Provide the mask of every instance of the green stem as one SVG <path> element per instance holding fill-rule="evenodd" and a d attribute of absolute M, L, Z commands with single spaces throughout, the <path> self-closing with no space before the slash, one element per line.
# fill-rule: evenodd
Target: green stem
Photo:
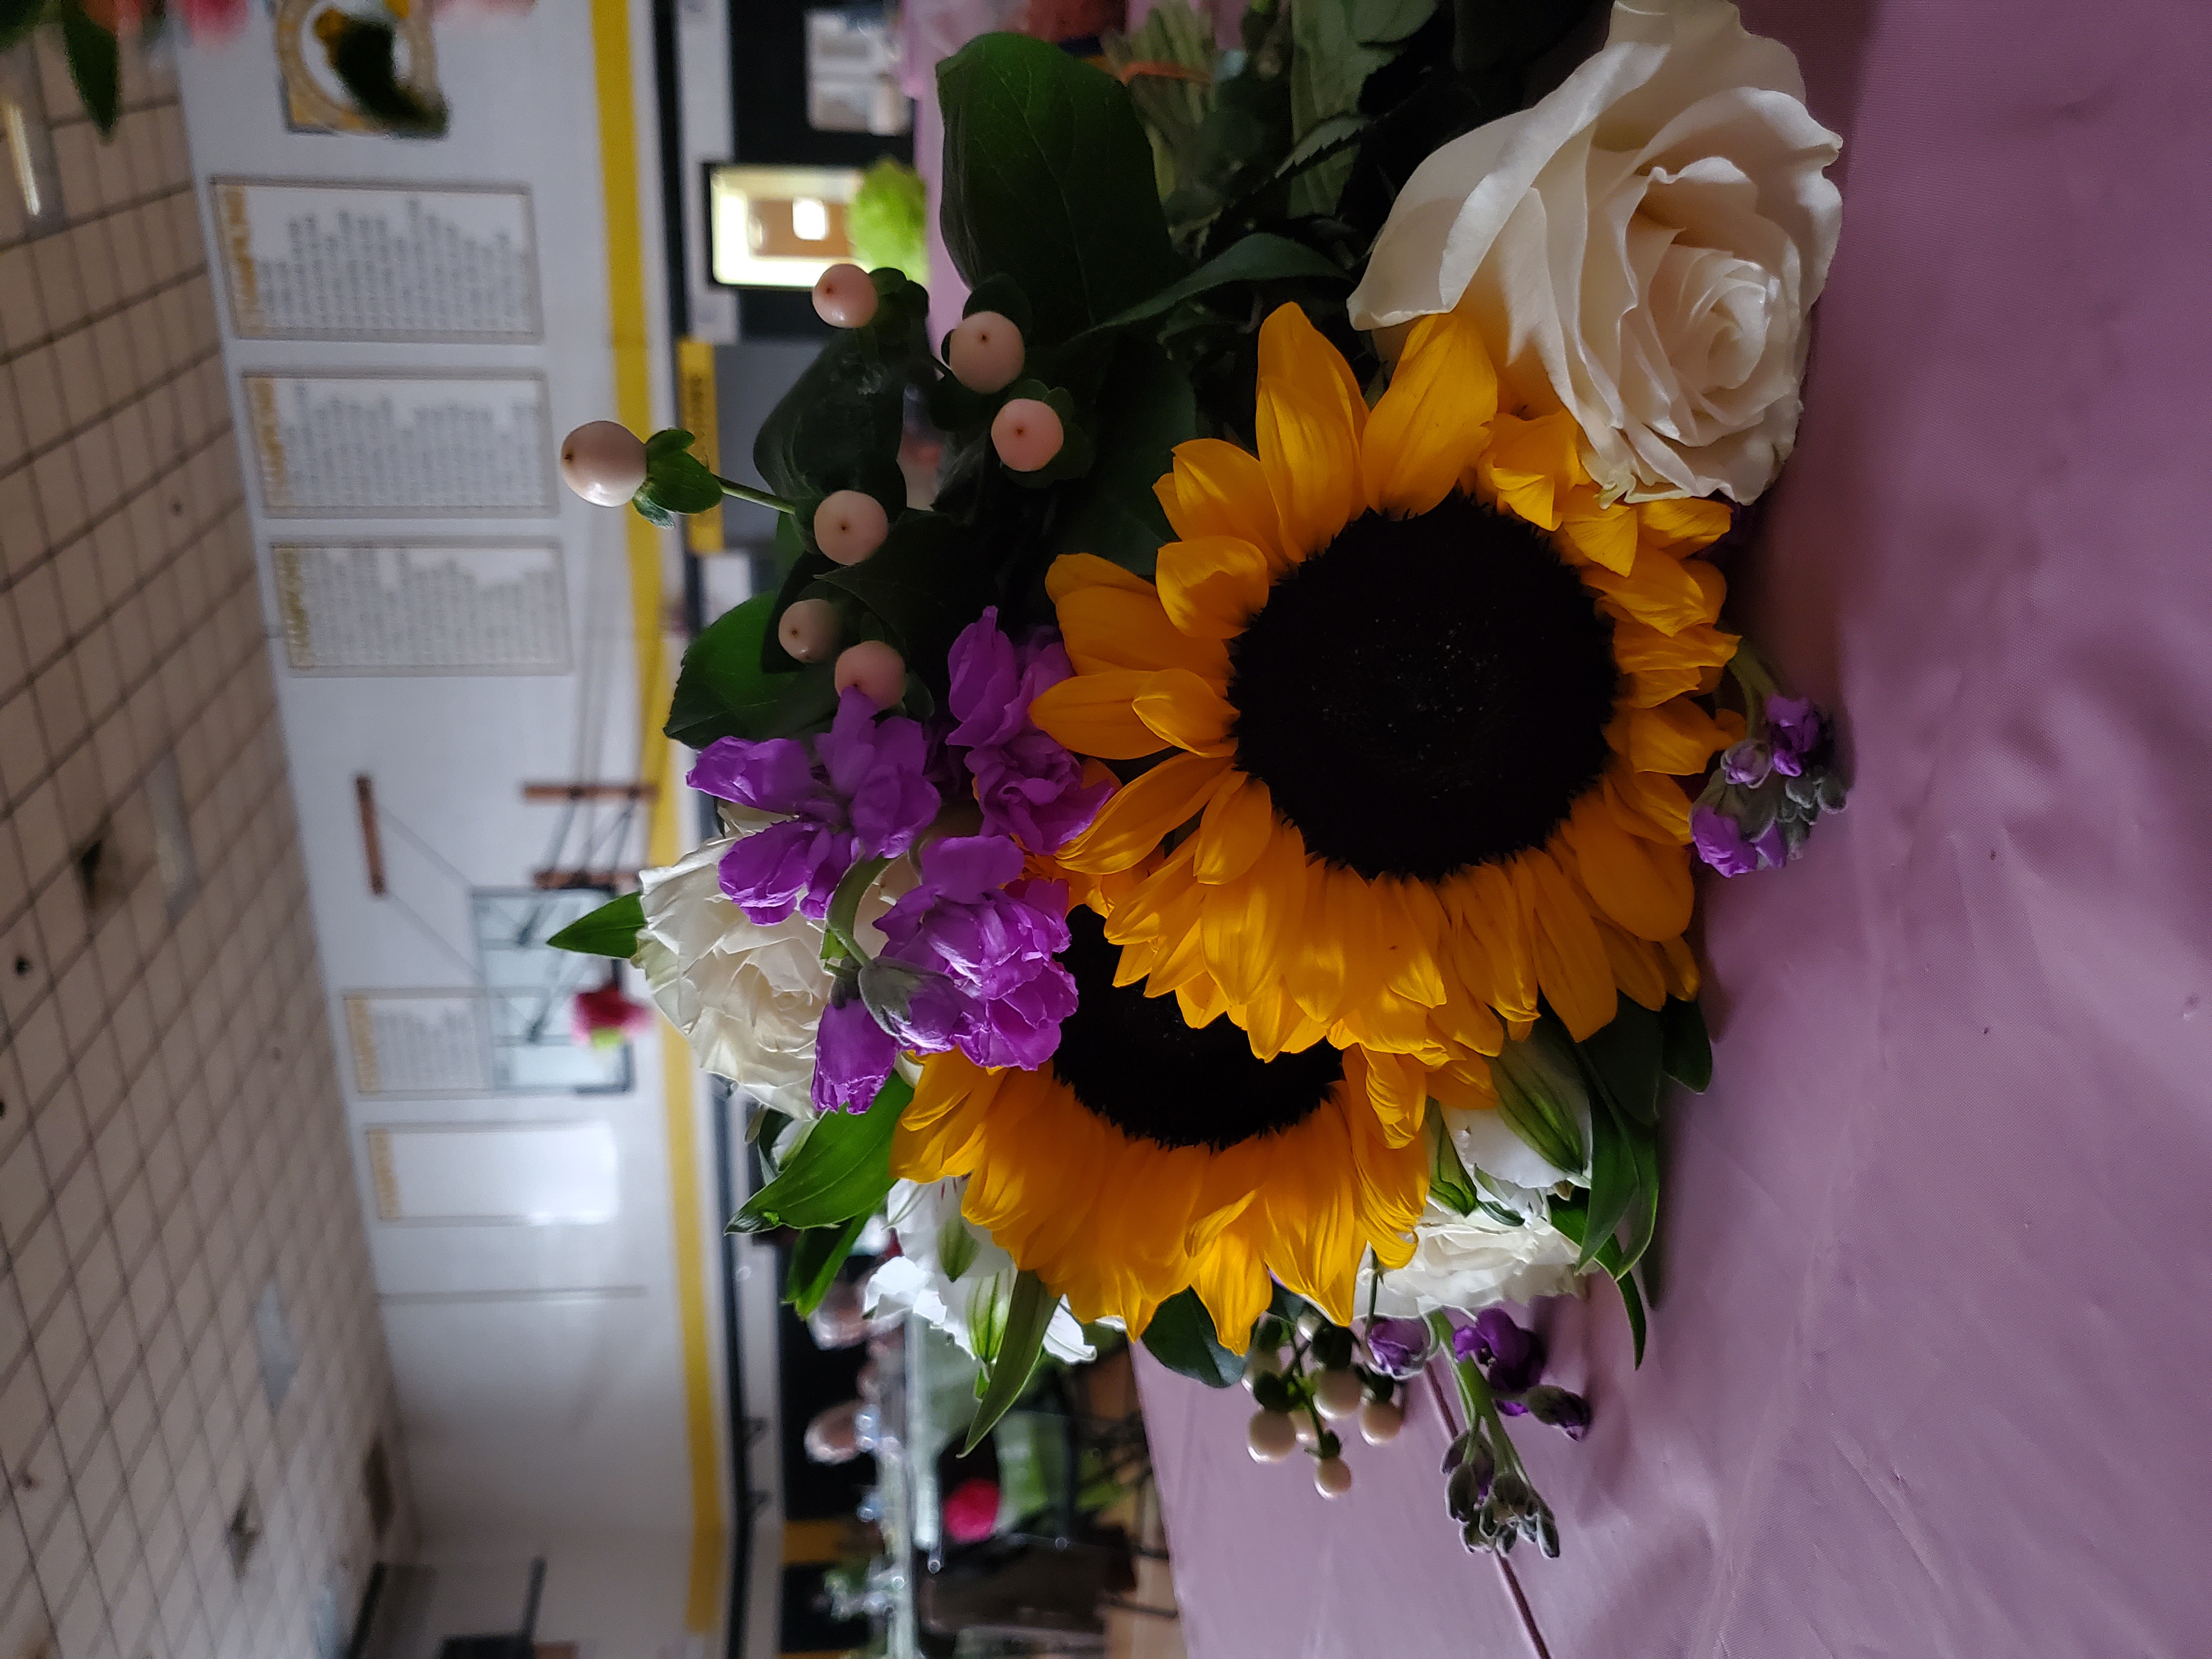
<path fill-rule="evenodd" d="M 1778 684 L 1754 648 L 1745 640 L 1740 640 L 1729 663 L 1730 671 L 1739 684 L 1746 702 L 1746 715 L 1750 735 L 1756 737 L 1765 728 L 1765 700 L 1778 691 Z"/>
<path fill-rule="evenodd" d="M 757 489 L 714 475 L 725 495 L 787 514 L 795 514 L 796 503 L 765 491 Z"/>
<path fill-rule="evenodd" d="M 834 890 L 824 922 L 825 933 L 822 959 L 828 963 L 847 958 L 863 964 L 869 960 L 855 938 L 858 907 L 868 888 L 890 860 L 881 857 L 854 863 Z"/>

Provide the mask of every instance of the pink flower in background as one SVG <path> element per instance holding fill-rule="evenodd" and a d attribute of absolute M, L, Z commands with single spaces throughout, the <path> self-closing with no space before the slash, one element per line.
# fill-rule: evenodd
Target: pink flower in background
<path fill-rule="evenodd" d="M 617 981 L 610 980 L 605 985 L 576 994 L 572 1009 L 572 1029 L 578 1041 L 593 1047 L 613 1048 L 644 1032 L 652 1024 L 653 1009 L 628 998 Z"/>
<path fill-rule="evenodd" d="M 975 1543 L 988 1538 L 995 1532 L 1002 1498 L 997 1483 L 977 1476 L 965 1480 L 946 1498 L 944 1506 L 944 1525 L 946 1534 L 957 1543 Z"/>

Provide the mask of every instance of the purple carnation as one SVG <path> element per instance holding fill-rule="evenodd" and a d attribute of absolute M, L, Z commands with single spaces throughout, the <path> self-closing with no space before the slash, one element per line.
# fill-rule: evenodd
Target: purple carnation
<path fill-rule="evenodd" d="M 1068 945 L 1065 884 L 1019 880 L 1024 855 L 1006 836 L 947 838 L 933 843 L 921 854 L 921 883 L 896 902 L 878 924 L 887 942 L 887 958 L 944 977 L 963 1006 L 948 1043 L 982 1066 L 1034 1069 L 1057 1049 L 1060 1024 L 1078 1003 L 1074 981 L 1054 957 Z"/>
<path fill-rule="evenodd" d="M 1824 722 L 1817 708 L 1810 700 L 1770 695 L 1765 708 L 1772 737 L 1774 769 L 1787 776 L 1801 775 L 1805 762 L 1820 744 L 1824 733 Z"/>
<path fill-rule="evenodd" d="M 957 636 L 949 654 L 949 708 L 958 721 L 948 742 L 965 750 L 986 830 L 1014 836 L 1022 845 L 1041 853 L 1056 852 L 1087 827 L 1114 788 L 1111 781 L 1085 787 L 1080 759 L 1029 720 L 1030 705 L 1041 692 L 1073 675 L 1072 665 L 1056 637 L 1047 636 L 1019 647 L 997 628 L 997 610 L 992 606 Z"/>
<path fill-rule="evenodd" d="M 897 1040 L 878 1024 L 858 994 L 848 994 L 834 999 L 821 1017 L 817 1029 L 815 1070 L 811 1088 L 811 1102 L 819 1112 L 841 1107 L 850 1112 L 866 1112 L 892 1070 L 900 1047 Z"/>
<path fill-rule="evenodd" d="M 1755 872 L 1761 867 L 1759 854 L 1736 821 L 1712 807 L 1699 805 L 1692 813 L 1692 839 L 1699 858 L 1723 875 L 1731 877 Z"/>
<path fill-rule="evenodd" d="M 940 797 L 926 775 L 929 745 L 920 725 L 902 716 L 877 720 L 873 702 L 857 690 L 842 692 L 832 727 L 815 739 L 812 754 L 798 740 L 720 738 L 701 754 L 688 779 L 694 788 L 758 811 L 784 815 L 784 820 L 738 841 L 724 855 L 720 868 L 722 890 L 754 923 L 770 924 L 786 920 L 795 909 L 815 920 L 825 915 L 836 884 L 859 859 L 899 856 L 936 816 Z"/>

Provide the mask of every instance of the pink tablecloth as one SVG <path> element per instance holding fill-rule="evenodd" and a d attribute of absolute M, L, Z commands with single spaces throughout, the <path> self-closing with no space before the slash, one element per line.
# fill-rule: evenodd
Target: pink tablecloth
<path fill-rule="evenodd" d="M 1565 1559 L 1516 1563 L 1555 1658 L 2110 1659 L 2212 1654 L 2212 1431 L 2198 1395 L 2212 1357 L 2212 9 L 2199 0 L 1750 0 L 1750 21 L 1800 51 L 1815 113 L 1846 135 L 1844 237 L 1820 320 L 1802 441 L 1737 592 L 1787 676 L 1844 709 L 1856 792 L 1801 866 L 1711 888 L 1705 933 L 1720 1081 L 1680 1113 L 1664 1244 L 1672 1286 L 1638 1376 L 1610 1297 L 1548 1314 L 1567 1380 L 1589 1388 L 1598 1424 L 1585 1444 L 1526 1436 L 1567 1537 Z M 1148 1370 L 1145 1390 L 1193 1659 L 1455 1659 L 1524 1650 L 1495 1568 L 1461 1554 L 1442 1510 L 1431 1424 L 1392 1453 L 1354 1448 L 1358 1491 L 1326 1510 L 1296 1473 L 1251 1466 L 1238 1446 L 1245 1401 Z"/>

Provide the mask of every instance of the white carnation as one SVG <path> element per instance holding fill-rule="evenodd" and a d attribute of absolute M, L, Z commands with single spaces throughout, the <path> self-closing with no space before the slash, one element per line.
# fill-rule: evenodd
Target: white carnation
<path fill-rule="evenodd" d="M 1571 1293 L 1579 1288 L 1577 1243 L 1544 1218 L 1534 1218 L 1513 1226 L 1480 1212 L 1460 1217 L 1432 1201 L 1416 1230 L 1414 1258 L 1405 1267 L 1384 1271 L 1373 1305 L 1378 1316 L 1417 1317 L 1438 1310 L 1475 1311 L 1504 1301 L 1526 1303 L 1538 1297 Z M 1368 1308 L 1373 1270 L 1371 1255 L 1361 1273 L 1356 1304 L 1363 1312 Z"/>

